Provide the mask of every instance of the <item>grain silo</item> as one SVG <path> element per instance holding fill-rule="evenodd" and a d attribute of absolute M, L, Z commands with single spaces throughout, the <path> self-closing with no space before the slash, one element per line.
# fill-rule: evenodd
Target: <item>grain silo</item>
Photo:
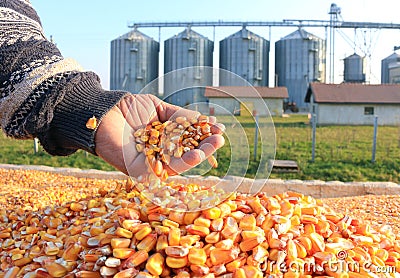
<path fill-rule="evenodd" d="M 390 66 L 392 69 L 393 67 L 396 63 L 400 63 L 400 55 L 394 52 L 394 53 L 387 57 L 381 61 L 381 83 L 384 84 L 389 84 L 391 83 L 389 75 L 389 70 Z"/>
<path fill-rule="evenodd" d="M 344 59 L 344 82 L 353 83 L 361 83 L 365 82 L 364 60 L 364 58 L 359 55 L 355 53 Z"/>
<path fill-rule="evenodd" d="M 275 71 L 277 82 L 276 86 L 283 86 L 287 87 L 289 96 L 289 102 L 294 102 L 300 109 L 304 110 L 308 107 L 304 101 L 309 82 L 325 82 L 326 62 L 326 41 L 300 28 L 296 31 L 288 35 L 275 43 Z"/>
<path fill-rule="evenodd" d="M 249 82 L 252 86 L 268 86 L 269 68 L 269 52 L 270 46 L 269 41 L 243 27 L 242 29 L 221 41 L 220 42 L 220 68 L 233 72 Z M 222 75 L 219 82 L 220 86 L 227 86 L 234 85 L 230 79 L 231 75 L 226 76 Z"/>
<path fill-rule="evenodd" d="M 213 71 L 204 70 L 202 67 L 212 67 L 213 63 L 213 51 L 214 45 L 212 41 L 188 27 L 182 32 L 170 38 L 164 42 L 164 72 L 166 75 L 164 82 L 164 99 L 169 102 L 176 105 L 183 106 L 195 103 L 200 103 L 205 104 L 207 100 L 204 96 L 204 87 L 212 85 L 212 74 L 208 74 Z M 187 68 L 186 71 L 181 69 Z"/>
<path fill-rule="evenodd" d="M 115 90 L 126 90 L 133 93 L 138 93 L 149 83 L 158 77 L 159 57 L 159 43 L 150 37 L 135 29 L 111 41 L 110 89 Z"/>

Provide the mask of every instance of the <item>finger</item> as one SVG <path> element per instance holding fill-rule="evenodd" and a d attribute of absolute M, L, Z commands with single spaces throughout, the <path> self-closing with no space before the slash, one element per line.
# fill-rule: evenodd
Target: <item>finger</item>
<path fill-rule="evenodd" d="M 190 151 L 183 154 L 181 158 L 173 158 L 168 166 L 164 167 L 168 172 L 169 175 L 174 175 L 182 173 L 196 166 L 202 162 L 206 157 L 203 151 L 199 149 L 195 149 Z"/>
<path fill-rule="evenodd" d="M 225 141 L 224 137 L 223 136 L 218 134 L 215 134 L 201 141 L 198 147 L 198 148 L 204 152 L 206 157 L 208 157 L 213 154 L 213 153 L 224 145 Z"/>
<path fill-rule="evenodd" d="M 225 131 L 225 125 L 224 125 L 221 123 L 216 123 L 212 125 L 211 126 L 211 133 L 214 134 L 223 134 Z"/>

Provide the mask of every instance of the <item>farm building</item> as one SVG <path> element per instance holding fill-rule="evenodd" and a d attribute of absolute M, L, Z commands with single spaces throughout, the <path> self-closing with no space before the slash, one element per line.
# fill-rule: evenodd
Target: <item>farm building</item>
<path fill-rule="evenodd" d="M 222 86 L 218 87 L 206 87 L 205 95 L 209 100 L 210 112 L 214 112 L 216 114 L 221 114 L 249 115 L 255 112 L 259 115 L 268 115 L 267 106 L 271 115 L 282 116 L 283 110 L 283 100 L 288 98 L 288 92 L 286 87 L 274 87 L 276 88 L 264 87 L 238 86 Z"/>
<path fill-rule="evenodd" d="M 305 101 L 310 103 L 310 113 L 316 115 L 318 125 L 319 124 L 360 125 L 372 125 L 374 120 L 374 116 L 378 116 L 378 125 L 396 125 L 400 124 L 400 84 L 371 85 L 350 83 L 334 84 L 311 83 L 307 92 Z"/>

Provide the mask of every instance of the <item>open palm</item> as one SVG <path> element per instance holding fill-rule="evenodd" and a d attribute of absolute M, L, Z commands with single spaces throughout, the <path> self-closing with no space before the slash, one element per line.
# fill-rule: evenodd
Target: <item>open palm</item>
<path fill-rule="evenodd" d="M 135 139 L 133 134 L 136 130 L 145 126 L 149 123 L 156 121 L 164 122 L 179 116 L 184 116 L 188 118 L 192 118 L 198 116 L 198 112 L 172 105 L 165 102 L 152 95 L 144 94 L 126 96 L 113 108 L 107 113 L 100 123 L 96 135 L 96 153 L 104 160 L 119 170 L 131 176 L 137 177 L 147 173 L 144 154 L 137 152 L 135 145 Z M 186 171 L 202 162 L 206 158 L 211 155 L 224 144 L 224 139 L 221 134 L 223 131 L 223 126 L 219 124 L 215 124 L 215 118 L 210 116 L 211 129 L 212 135 L 201 142 L 198 148 L 185 153 L 181 158 L 172 158 L 170 163 L 166 168 L 169 175 L 179 174 Z"/>

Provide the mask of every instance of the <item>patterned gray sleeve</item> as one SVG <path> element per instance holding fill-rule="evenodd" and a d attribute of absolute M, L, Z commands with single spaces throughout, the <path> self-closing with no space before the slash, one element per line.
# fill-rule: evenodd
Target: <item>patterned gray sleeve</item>
<path fill-rule="evenodd" d="M 46 151 L 54 155 L 68 155 L 80 148 L 95 154 L 94 138 L 96 130 L 87 129 L 85 124 L 90 117 L 95 116 L 99 121 L 127 92 L 108 92 L 101 88 L 98 76 L 90 72 L 85 72 L 77 62 L 72 59 L 64 59 L 56 46 L 47 40 L 44 35 L 39 18 L 29 2 L 24 0 L 0 0 L 0 124 L 3 131 L 9 136 L 19 139 L 26 139 L 38 137 Z"/>

